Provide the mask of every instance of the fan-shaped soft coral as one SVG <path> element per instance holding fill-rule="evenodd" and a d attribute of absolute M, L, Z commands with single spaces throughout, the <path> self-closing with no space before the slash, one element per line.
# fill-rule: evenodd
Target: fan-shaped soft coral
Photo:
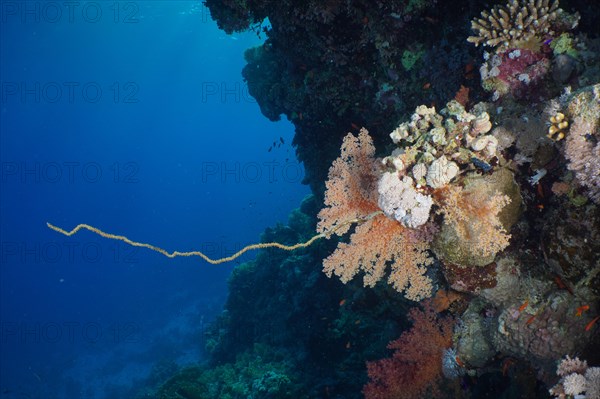
<path fill-rule="evenodd" d="M 317 227 L 319 232 L 327 234 L 335 229 L 335 234 L 342 235 L 350 229 L 348 221 L 361 221 L 350 238 L 350 243 L 340 243 L 334 253 L 324 260 L 324 271 L 329 276 L 335 274 L 345 283 L 349 281 L 360 271 L 365 272 L 364 281 L 365 286 L 373 286 L 385 275 L 387 264 L 391 266 L 389 281 L 397 291 L 403 292 L 408 299 L 419 300 L 430 296 L 432 288 L 431 281 L 425 274 L 427 265 L 432 262 L 427 253 L 427 242 L 422 238 L 423 232 L 406 228 L 397 220 L 388 218 L 381 213 L 378 203 L 377 182 L 380 176 L 374 156 L 373 142 L 364 128 L 357 137 L 349 133 L 344 140 L 340 157 L 335 160 L 329 172 L 329 179 L 326 184 L 325 208 L 319 213 L 320 222 Z"/>
<path fill-rule="evenodd" d="M 377 192 L 378 166 L 374 157 L 375 149 L 371 138 L 366 129 L 362 129 L 356 137 L 350 133 L 344 138 L 341 148 L 341 155 L 333 163 L 330 169 L 326 186 L 325 207 L 320 211 L 318 216 L 320 220 L 317 226 L 318 233 L 326 233 L 336 228 L 336 234 L 341 235 L 349 231 L 350 225 L 338 226 L 348 221 L 360 217 L 364 217 L 379 210 L 377 203 Z"/>
<path fill-rule="evenodd" d="M 360 271 L 364 272 L 364 286 L 373 286 L 384 277 L 388 262 L 391 267 L 388 281 L 398 292 L 404 292 L 406 298 L 417 301 L 430 296 L 432 289 L 431 280 L 425 274 L 428 266 L 432 261 L 427 254 L 427 244 L 416 237 L 414 232 L 404 227 L 396 221 L 383 216 L 379 216 L 358 226 L 351 236 L 349 244 L 340 243 L 334 253 L 324 260 L 324 270 L 328 276 L 335 274 L 339 276 L 342 282 L 346 283 Z"/>

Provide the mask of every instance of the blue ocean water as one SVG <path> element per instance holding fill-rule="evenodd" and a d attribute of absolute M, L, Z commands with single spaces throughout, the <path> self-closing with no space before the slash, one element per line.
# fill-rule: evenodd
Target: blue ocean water
<path fill-rule="evenodd" d="M 241 77 L 244 49 L 261 44 L 261 36 L 252 32 L 229 37 L 219 30 L 200 1 L 73 2 L 1 1 L 0 20 L 1 93 L 0 130 L 1 189 L 0 198 L 0 386 L 1 398 L 97 398 L 120 397 L 144 384 L 155 366 L 174 362 L 179 365 L 202 361 L 202 330 L 219 313 L 227 293 L 226 279 L 236 263 L 214 266 L 195 258 L 168 259 L 161 255 L 82 232 L 69 239 L 47 228 L 46 221 L 69 230 L 81 222 L 170 250 L 202 250 L 212 257 L 226 256 L 245 245 L 259 240 L 260 233 L 267 227 L 286 220 L 288 214 L 310 190 L 301 184 L 303 170 L 292 149 L 293 126 L 286 121 L 273 123 L 264 118 Z"/>

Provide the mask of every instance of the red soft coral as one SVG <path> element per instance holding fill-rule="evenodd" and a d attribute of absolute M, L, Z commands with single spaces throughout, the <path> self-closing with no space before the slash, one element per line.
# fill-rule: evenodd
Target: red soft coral
<path fill-rule="evenodd" d="M 423 310 L 416 308 L 410 310 L 409 317 L 414 323 L 412 329 L 403 333 L 400 338 L 389 343 L 388 348 L 395 350 L 393 357 L 367 363 L 368 374 L 371 380 L 363 389 L 366 399 L 379 399 L 428 398 L 435 397 L 439 392 L 439 384 L 442 374 L 442 358 L 444 350 L 452 345 L 452 332 L 454 321 L 451 317 L 440 317 L 433 309 L 429 301 L 425 301 Z"/>

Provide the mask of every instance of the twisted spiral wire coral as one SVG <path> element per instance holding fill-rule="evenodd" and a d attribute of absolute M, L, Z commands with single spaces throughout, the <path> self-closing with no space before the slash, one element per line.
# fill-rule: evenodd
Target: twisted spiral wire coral
<path fill-rule="evenodd" d="M 66 236 L 71 236 L 84 229 L 94 233 L 104 238 L 121 241 L 131 246 L 146 248 L 159 253 L 169 258 L 198 256 L 210 264 L 219 264 L 229 262 L 234 260 L 242 255 L 246 252 L 252 250 L 268 248 L 277 248 L 288 251 L 292 251 L 301 248 L 305 248 L 311 245 L 317 240 L 321 238 L 328 238 L 337 230 L 343 227 L 357 223 L 362 223 L 375 217 L 383 213 L 381 211 L 377 211 L 363 217 L 355 218 L 344 222 L 336 226 L 329 231 L 321 233 L 315 235 L 307 241 L 291 245 L 287 245 L 275 242 L 250 244 L 246 246 L 231 256 L 215 259 L 209 257 L 201 251 L 193 251 L 183 252 L 177 251 L 169 252 L 164 249 L 151 244 L 134 241 L 125 236 L 108 233 L 87 224 L 79 224 L 70 231 L 65 230 L 50 223 L 46 223 L 49 228 Z"/>

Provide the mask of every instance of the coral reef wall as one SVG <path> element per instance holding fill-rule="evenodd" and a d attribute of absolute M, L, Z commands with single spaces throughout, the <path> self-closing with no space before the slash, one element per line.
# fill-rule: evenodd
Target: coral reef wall
<path fill-rule="evenodd" d="M 442 106 L 462 88 L 467 89 L 472 100 L 478 101 L 481 90 L 476 66 L 479 62 L 479 51 L 464 42 L 471 33 L 469 21 L 488 5 L 472 0 L 443 1 L 427 0 L 365 1 L 334 0 L 322 1 L 284 0 L 278 1 L 206 0 L 205 4 L 220 27 L 228 33 L 250 29 L 266 37 L 265 45 L 246 51 L 247 64 L 242 72 L 252 96 L 256 98 L 264 115 L 274 121 L 285 115 L 296 127 L 295 143 L 299 159 L 306 165 L 306 181 L 317 196 L 322 194 L 329 164 L 335 158 L 343 136 L 349 131 L 357 132 L 360 127 L 368 127 L 378 148 L 387 144 L 386 135 L 420 103 Z M 591 32 L 595 31 L 593 15 L 598 15 L 598 3 L 581 0 L 562 3 L 564 10 L 579 9 L 582 17 L 579 25 Z M 263 25 L 268 17 L 269 29 Z"/>
<path fill-rule="evenodd" d="M 308 240 L 316 231 L 326 238 L 293 253 L 261 250 L 255 260 L 236 266 L 230 281 L 230 293 L 224 312 L 207 334 L 206 343 L 212 354 L 209 366 L 180 372 L 165 385 L 160 398 L 260 397 L 357 398 L 439 397 L 468 398 L 500 397 L 563 398 L 597 395 L 600 358 L 600 182 L 600 42 L 597 27 L 600 3 L 587 1 L 520 0 L 483 2 L 465 0 L 327 1 L 206 0 L 213 17 L 226 33 L 249 29 L 267 37 L 263 45 L 246 51 L 247 65 L 242 72 L 264 115 L 274 121 L 285 115 L 297 127 L 294 141 L 314 194 L 290 215 L 288 224 L 267 229 L 261 241 L 291 244 Z"/>
<path fill-rule="evenodd" d="M 265 44 L 246 52 L 247 66 L 242 70 L 250 92 L 257 100 L 264 115 L 274 121 L 285 115 L 296 127 L 295 143 L 299 159 L 305 163 L 307 181 L 317 194 L 322 193 L 329 163 L 335 158 L 343 136 L 351 131 L 367 125 L 376 142 L 383 143 L 383 135 L 399 121 L 401 116 L 418 105 L 417 100 L 441 103 L 452 97 L 462 84 L 467 86 L 477 78 L 464 71 L 476 52 L 467 46 L 453 46 L 450 37 L 468 37 L 468 2 L 438 2 L 434 0 L 362 1 L 231 1 L 206 0 L 206 4 L 221 28 L 228 32 L 251 28 L 267 37 Z M 266 16 L 272 27 L 263 32 L 260 23 Z"/>

